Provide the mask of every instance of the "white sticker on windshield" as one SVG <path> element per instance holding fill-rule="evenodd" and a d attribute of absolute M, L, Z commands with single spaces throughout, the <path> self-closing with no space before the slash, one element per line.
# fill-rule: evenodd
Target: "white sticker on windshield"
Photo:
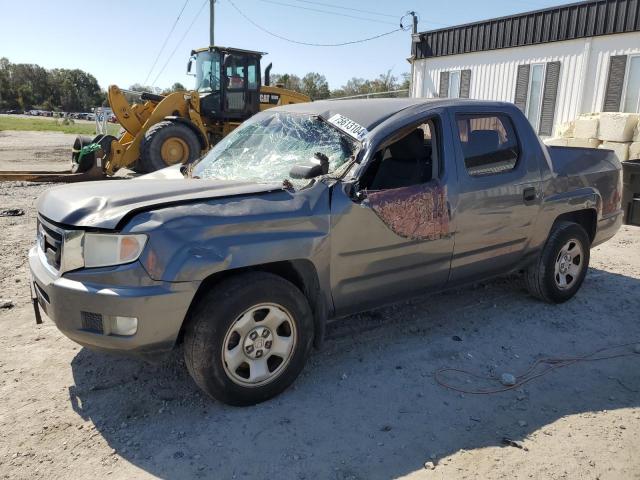
<path fill-rule="evenodd" d="M 364 127 L 346 117 L 339 114 L 335 114 L 335 115 L 328 119 L 328 122 L 341 130 L 351 136 L 361 141 L 368 133 L 368 130 Z"/>

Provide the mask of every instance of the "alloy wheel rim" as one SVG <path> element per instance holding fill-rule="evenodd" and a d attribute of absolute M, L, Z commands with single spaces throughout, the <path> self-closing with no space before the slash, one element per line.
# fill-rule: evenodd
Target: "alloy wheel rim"
<path fill-rule="evenodd" d="M 273 381 L 283 372 L 289 363 L 295 349 L 296 341 L 296 327 L 291 314 L 281 305 L 266 303 L 253 306 L 241 314 L 230 326 L 225 336 L 222 347 L 222 359 L 226 375 L 235 383 L 245 387 L 256 387 L 264 385 Z"/>
<path fill-rule="evenodd" d="M 560 250 L 556 258 L 554 269 L 554 278 L 557 287 L 561 290 L 566 290 L 571 288 L 579 278 L 582 270 L 584 259 L 584 253 L 581 245 L 579 241 L 575 239 L 570 239 Z"/>

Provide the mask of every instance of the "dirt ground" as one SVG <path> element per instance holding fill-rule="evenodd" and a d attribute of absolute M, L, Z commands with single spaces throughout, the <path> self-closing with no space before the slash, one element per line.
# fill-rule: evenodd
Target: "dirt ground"
<path fill-rule="evenodd" d="M 71 148 L 77 135 L 57 132 L 15 131 L 0 131 L 0 170 L 39 170 L 62 171 L 69 170 L 71 166 Z"/>
<path fill-rule="evenodd" d="M 528 297 L 515 276 L 423 298 L 346 319 L 332 327 L 323 350 L 315 352 L 295 386 L 274 400 L 249 408 L 232 408 L 204 398 L 188 376 L 180 352 L 159 366 L 84 350 L 60 334 L 50 320 L 36 327 L 28 294 L 26 251 L 35 238 L 35 198 L 49 186 L 0 182 L 0 205 L 25 209 L 25 216 L 0 218 L 0 297 L 14 302 L 13 308 L 0 309 L 0 478 L 76 478 L 365 479 L 409 478 L 414 479 L 640 479 L 640 357 L 630 346 L 618 351 L 631 355 L 609 360 L 577 364 L 551 372 L 516 390 L 490 395 L 461 394 L 437 385 L 433 372 L 440 367 L 464 368 L 482 375 L 523 372 L 535 359 L 581 355 L 615 344 L 640 342 L 640 228 L 625 227 L 613 240 L 593 250 L 590 273 L 577 297 L 563 305 L 550 306 Z M 479 379 L 451 376 L 447 379 L 466 389 L 492 386 Z M 503 436 L 514 440 L 527 450 L 503 445 Z"/>

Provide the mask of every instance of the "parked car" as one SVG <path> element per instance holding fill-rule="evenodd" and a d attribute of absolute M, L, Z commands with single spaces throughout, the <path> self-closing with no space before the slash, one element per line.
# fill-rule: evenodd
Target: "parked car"
<path fill-rule="evenodd" d="M 621 226 L 621 167 L 612 151 L 581 148 L 544 147 L 519 109 L 508 103 L 454 100 L 380 99 L 328 101 L 282 106 L 258 114 L 233 131 L 195 165 L 170 167 L 135 180 L 94 182 L 51 188 L 38 199 L 38 243 L 28 252 L 37 313 L 39 305 L 65 335 L 83 346 L 151 358 L 161 357 L 183 342 L 187 368 L 198 385 L 211 396 L 229 404 L 244 405 L 265 401 L 287 388 L 301 372 L 312 346 L 321 344 L 327 321 L 410 297 L 521 270 L 531 294 L 552 304 L 567 301 L 577 293 L 588 271 L 590 249 L 612 237 Z"/>

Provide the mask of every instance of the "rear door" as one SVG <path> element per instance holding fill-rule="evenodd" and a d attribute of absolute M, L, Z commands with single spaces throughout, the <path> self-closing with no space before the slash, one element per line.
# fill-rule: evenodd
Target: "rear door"
<path fill-rule="evenodd" d="M 531 126 L 518 123 L 527 121 L 507 110 L 497 111 L 482 107 L 474 109 L 461 107 L 450 109 L 456 155 L 459 193 L 454 212 L 456 228 L 454 253 L 452 259 L 450 282 L 455 283 L 469 281 L 508 270 L 521 260 L 539 209 L 541 175 L 538 162 L 539 146 L 531 144 L 532 138 L 520 138 L 517 133 Z M 523 148 L 523 144 L 532 147 L 527 149 Z"/>

